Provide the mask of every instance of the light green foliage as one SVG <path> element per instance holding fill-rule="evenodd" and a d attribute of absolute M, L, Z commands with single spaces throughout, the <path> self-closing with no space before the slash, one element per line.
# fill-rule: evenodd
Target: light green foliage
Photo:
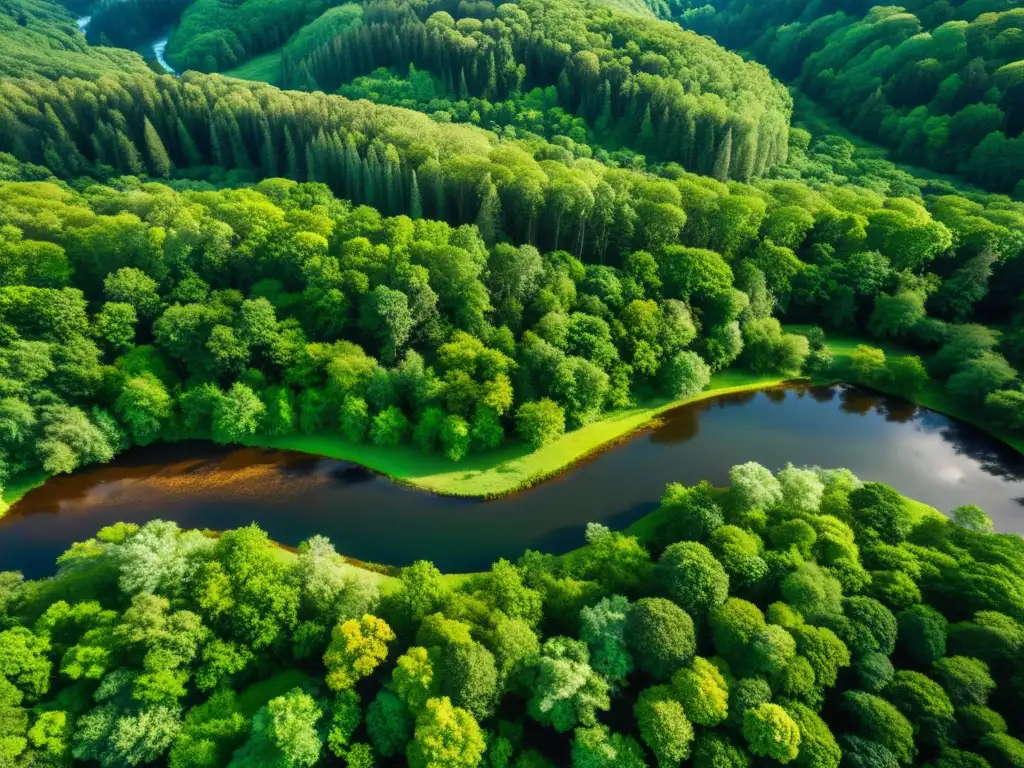
<path fill-rule="evenodd" d="M 533 448 L 539 448 L 555 440 L 565 432 L 565 417 L 563 411 L 554 401 L 546 398 L 536 402 L 524 403 L 518 410 L 516 416 L 517 429 L 524 440 Z"/>
<path fill-rule="evenodd" d="M 787 510 L 796 514 L 809 514 L 817 511 L 820 506 L 824 491 L 824 485 L 813 470 L 796 468 L 791 464 L 787 464 L 785 468 L 778 473 L 776 477 L 780 485 Z"/>
<path fill-rule="evenodd" d="M 320 758 L 322 747 L 321 739 L 316 727 L 323 714 L 312 697 L 298 689 L 294 689 L 288 693 L 272 700 L 253 717 L 252 731 L 248 741 L 236 752 L 229 765 L 233 768 L 254 764 L 287 767 L 313 766 Z"/>
<path fill-rule="evenodd" d="M 655 686 L 642 691 L 634 707 L 634 714 L 643 740 L 655 755 L 659 766 L 674 766 L 689 757 L 694 734 L 693 728 L 685 713 L 682 705 L 672 697 L 672 690 L 667 686 Z"/>
<path fill-rule="evenodd" d="M 834 686 L 841 669 L 850 665 L 851 659 L 849 648 L 828 628 L 806 624 L 792 628 L 791 632 L 796 640 L 798 653 L 808 660 L 814 672 L 815 680 L 819 686 L 826 688 Z"/>
<path fill-rule="evenodd" d="M 322 536 L 314 536 L 300 544 L 298 550 L 297 569 L 303 606 L 318 615 L 339 620 L 359 618 L 376 607 L 379 599 L 379 590 L 376 584 L 367 574 L 348 567 L 327 538 Z"/>
<path fill-rule="evenodd" d="M 499 679 L 499 690 L 513 679 L 518 679 L 524 668 L 539 654 L 540 642 L 537 634 L 525 620 L 517 618 L 510 618 L 500 613 L 492 620 L 492 625 L 487 633 L 487 645 L 494 655 Z"/>
<path fill-rule="evenodd" d="M 747 648 L 757 634 L 766 627 L 764 615 L 756 605 L 738 598 L 730 597 L 724 604 L 714 609 L 710 615 L 710 624 L 715 647 L 726 660 L 738 667 L 743 667 L 745 663 Z"/>
<path fill-rule="evenodd" d="M 838 768 L 842 753 L 827 723 L 812 709 L 805 705 L 796 702 L 786 705 L 786 711 L 797 724 L 800 734 L 799 752 L 794 765 L 810 768 Z"/>
<path fill-rule="evenodd" d="M 950 513 L 953 520 L 959 525 L 970 530 L 982 533 L 991 533 L 993 530 L 993 525 L 991 520 L 984 511 L 975 505 L 962 505 L 953 509 Z"/>
<path fill-rule="evenodd" d="M 665 390 L 668 395 L 675 399 L 684 399 L 692 397 L 699 393 L 711 382 L 711 370 L 705 361 L 696 353 L 689 351 L 682 351 L 677 353 L 666 363 L 664 371 Z"/>
<path fill-rule="evenodd" d="M 588 523 L 585 534 L 588 545 L 585 561 L 576 563 L 580 571 L 580 576 L 599 580 L 608 587 L 616 591 L 635 591 L 648 576 L 651 567 L 649 554 L 635 537 L 612 531 L 605 526 L 594 523 Z"/>
<path fill-rule="evenodd" d="M 609 709 L 610 704 L 608 683 L 590 667 L 588 650 L 582 642 L 563 637 L 549 638 L 542 646 L 539 657 L 527 671 L 527 677 L 532 695 L 527 705 L 527 712 L 536 720 L 564 733 L 579 725 L 588 726 L 596 725 L 596 711 Z"/>
<path fill-rule="evenodd" d="M 326 681 L 331 690 L 343 690 L 353 687 L 358 680 L 369 675 L 387 656 L 388 644 L 395 639 L 395 634 L 385 621 L 368 614 L 358 620 L 350 619 L 336 625 L 332 631 L 331 640 L 323 659 L 327 672 Z"/>
<path fill-rule="evenodd" d="M 183 721 L 181 730 L 173 742 L 167 761 L 171 768 L 211 768 L 228 763 L 228 755 L 243 738 L 247 730 L 246 718 L 237 710 L 235 693 L 228 688 L 217 692 L 202 704 L 191 709 Z"/>
<path fill-rule="evenodd" d="M 447 698 L 436 698 L 428 700 L 423 710 L 416 720 L 414 739 L 408 746 L 407 757 L 411 768 L 474 768 L 479 764 L 486 747 L 484 735 L 477 722 L 468 712 L 453 706 Z"/>
<path fill-rule="evenodd" d="M 425 617 L 434 613 L 440 608 L 447 594 L 447 589 L 442 581 L 441 574 L 433 564 L 427 561 L 420 560 L 403 569 L 400 576 L 401 586 L 397 597 L 412 622 L 421 622 Z"/>
<path fill-rule="evenodd" d="M 750 642 L 749 651 L 753 667 L 759 672 L 769 676 L 780 674 L 793 660 L 796 654 L 796 643 L 792 635 L 781 626 L 770 624 L 754 635 Z"/>
<path fill-rule="evenodd" d="M 396 406 L 390 406 L 374 417 L 370 431 L 371 440 L 377 445 L 385 447 L 396 447 L 403 442 L 409 430 L 409 422 L 406 416 Z"/>
<path fill-rule="evenodd" d="M 747 709 L 743 717 L 743 735 L 749 745 L 752 754 L 771 758 L 783 764 L 791 762 L 797 757 L 801 742 L 801 733 L 797 724 L 783 708 L 774 704 L 766 703 Z"/>
<path fill-rule="evenodd" d="M 782 499 L 782 489 L 781 485 L 766 468 L 755 462 L 751 462 L 735 466 L 730 469 L 729 477 L 730 481 L 730 495 L 736 505 L 745 510 L 757 508 L 766 510 L 774 507 Z"/>
<path fill-rule="evenodd" d="M 688 718 L 697 725 L 708 727 L 715 727 L 729 715 L 729 689 L 725 678 L 717 667 L 706 659 L 697 656 L 690 665 L 679 670 L 672 678 L 672 687 L 674 694 L 681 703 Z"/>
<path fill-rule="evenodd" d="M 413 647 L 398 658 L 388 687 L 401 699 L 412 713 L 418 713 L 425 705 L 428 699 L 437 697 L 438 685 L 433 662 L 426 648 Z"/>
<path fill-rule="evenodd" d="M 572 768 L 644 768 L 647 764 L 641 747 L 632 737 L 611 731 L 604 724 L 592 727 L 576 729 L 572 744 Z"/>
<path fill-rule="evenodd" d="M 715 529 L 710 538 L 709 547 L 728 573 L 734 591 L 752 587 L 768 575 L 768 566 L 761 557 L 762 543 L 757 534 L 735 525 L 724 525 Z"/>
<path fill-rule="evenodd" d="M 30 701 L 36 701 L 49 690 L 51 669 L 51 664 L 47 656 L 50 644 L 46 636 L 37 637 L 27 629 L 20 626 L 0 632 L 0 675 L 13 685 Z"/>

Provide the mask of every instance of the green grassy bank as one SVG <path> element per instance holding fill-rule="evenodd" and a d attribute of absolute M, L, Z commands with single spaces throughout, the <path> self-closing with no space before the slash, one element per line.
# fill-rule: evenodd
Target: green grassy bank
<path fill-rule="evenodd" d="M 555 442 L 531 452 L 523 443 L 512 442 L 501 448 L 481 454 L 472 454 L 457 465 L 439 454 L 426 454 L 415 447 L 384 448 L 365 443 L 355 444 L 334 435 L 290 435 L 278 438 L 258 438 L 251 443 L 255 446 L 299 451 L 357 463 L 384 474 L 396 481 L 413 487 L 439 494 L 466 497 L 496 497 L 527 488 L 562 472 L 579 462 L 651 425 L 661 413 L 672 408 L 726 394 L 758 389 L 778 384 L 787 379 L 775 375 L 760 375 L 742 371 L 724 371 L 714 376 L 708 388 L 695 397 L 679 401 L 663 400 L 611 413 L 599 420 L 566 434 Z"/>
<path fill-rule="evenodd" d="M 779 384 L 787 378 L 732 370 L 716 374 L 708 388 L 695 397 L 679 401 L 661 400 L 611 413 L 600 420 L 568 433 L 558 440 L 535 451 L 516 441 L 484 454 L 472 454 L 457 465 L 439 454 L 426 454 L 414 446 L 385 448 L 367 443 L 351 443 L 336 435 L 310 435 L 296 434 L 278 438 L 260 437 L 247 444 L 253 447 L 293 450 L 357 463 L 388 476 L 397 482 L 430 492 L 461 497 L 496 497 L 529 487 L 558 474 L 599 451 L 625 439 L 652 424 L 661 413 L 672 408 L 726 394 L 754 390 Z M 48 478 L 43 472 L 16 477 L 4 490 L 0 502 L 0 517 L 18 500 Z"/>
<path fill-rule="evenodd" d="M 263 82 L 273 85 L 277 84 L 279 78 L 282 55 L 282 49 L 277 49 L 268 53 L 253 58 L 238 67 L 219 73 L 226 77 L 231 77 L 248 81 Z"/>
<path fill-rule="evenodd" d="M 554 476 L 653 425 L 661 414 L 672 408 L 732 393 L 756 390 L 780 384 L 787 378 L 728 369 L 715 375 L 707 389 L 694 397 L 679 401 L 661 400 L 607 414 L 604 418 L 568 433 L 553 443 L 534 451 L 516 440 L 498 449 L 481 454 L 472 454 L 456 465 L 440 454 L 426 454 L 414 446 L 386 448 L 366 443 L 351 443 L 336 435 L 311 435 L 295 434 L 277 438 L 260 437 L 247 444 L 256 447 L 291 450 L 357 463 L 379 472 L 404 485 L 434 493 L 461 497 L 492 498 L 528 488 Z M 911 400 L 919 405 L 961 420 L 985 430 L 1023 454 L 1024 439 L 994 428 L 978 415 L 948 395 L 940 383 L 930 380 Z M 858 345 L 868 343 L 883 349 L 887 356 L 906 356 L 908 351 L 889 345 L 880 345 L 852 335 L 830 334 L 827 344 L 833 355 L 837 370 L 843 370 L 851 353 Z M 47 480 L 44 473 L 16 477 L 3 492 L 0 504 L 0 518 L 20 497 Z M 873 387 L 887 393 L 906 397 L 905 393 L 887 389 L 884 383 L 872 383 Z M 790 331 L 805 332 L 808 326 L 787 326 Z M 841 376 L 827 383 L 842 381 Z"/>

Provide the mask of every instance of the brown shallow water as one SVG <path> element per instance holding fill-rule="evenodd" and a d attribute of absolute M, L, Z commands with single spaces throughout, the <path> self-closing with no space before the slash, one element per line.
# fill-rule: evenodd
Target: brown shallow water
<path fill-rule="evenodd" d="M 889 483 L 907 495 L 947 511 L 960 504 L 975 503 L 986 509 L 1000 531 L 1024 532 L 1024 457 L 977 429 L 901 400 L 854 388 L 793 386 L 707 400 L 666 413 L 664 423 L 536 488 L 489 502 L 442 497 L 405 488 L 354 464 L 285 451 L 227 448 L 199 442 L 152 446 L 132 451 L 110 464 L 55 478 L 25 496 L 0 522 L 0 570 L 17 569 L 32 577 L 53 573 L 55 558 L 73 543 L 91 537 L 100 527 L 119 521 L 175 520 L 183 527 L 232 528 L 256 522 L 276 540 L 291 546 L 318 532 L 330 537 L 339 551 L 361 560 L 402 565 L 417 559 L 432 559 L 442 570 L 454 572 L 482 569 L 499 557 L 515 558 L 528 548 L 560 553 L 581 544 L 586 522 L 597 521 L 621 529 L 654 508 L 667 482 L 725 484 L 730 466 L 754 459 L 774 470 L 787 463 L 849 468 L 863 478 Z"/>

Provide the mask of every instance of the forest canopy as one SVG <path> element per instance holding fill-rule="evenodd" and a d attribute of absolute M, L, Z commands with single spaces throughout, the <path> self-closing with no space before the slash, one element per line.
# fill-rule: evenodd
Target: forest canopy
<path fill-rule="evenodd" d="M 421 561 L 389 577 L 350 567 L 323 536 L 304 541 L 295 554 L 281 552 L 254 526 L 217 535 L 182 531 L 168 522 L 111 526 L 59 557 L 56 577 L 25 582 L 15 573 L 0 573 L 0 714 L 6 727 L 0 745 L 7 765 L 135 766 L 164 760 L 171 766 L 317 765 L 339 756 L 348 765 L 590 767 L 751 765 L 757 761 L 829 768 L 848 764 L 1014 766 L 1021 751 L 1021 645 L 1024 641 L 1024 546 L 1019 536 L 990 533 L 988 517 L 975 507 L 948 519 L 878 483 L 864 483 L 846 470 L 785 468 L 774 474 L 754 462 L 731 468 L 729 489 L 668 485 L 660 507 L 630 535 L 590 524 L 586 546 L 560 558 L 528 551 L 515 564 L 501 559 L 489 571 L 452 581 Z"/>

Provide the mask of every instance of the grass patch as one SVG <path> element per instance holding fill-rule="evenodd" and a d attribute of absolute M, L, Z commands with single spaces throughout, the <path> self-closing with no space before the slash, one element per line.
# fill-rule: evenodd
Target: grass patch
<path fill-rule="evenodd" d="M 45 472 L 37 471 L 19 475 L 13 478 L 8 486 L 4 488 L 0 497 L 0 519 L 4 516 L 11 506 L 32 490 L 42 485 L 50 477 Z"/>
<path fill-rule="evenodd" d="M 786 379 L 777 375 L 762 375 L 730 370 L 715 375 L 707 389 L 695 397 L 679 401 L 660 400 L 643 406 L 616 411 L 595 422 L 568 433 L 558 440 L 535 451 L 518 442 L 512 442 L 501 448 L 481 454 L 472 454 L 457 464 L 438 454 L 425 454 L 415 447 L 384 448 L 370 444 L 353 444 L 336 435 L 291 435 L 274 438 L 261 437 L 251 442 L 254 446 L 300 451 L 358 463 L 409 486 L 443 495 L 490 498 L 525 489 L 559 473 L 599 451 L 649 426 L 661 413 L 672 408 L 726 394 L 777 385 Z"/>
<path fill-rule="evenodd" d="M 235 68 L 221 73 L 225 76 L 250 81 L 265 82 L 272 85 L 276 84 L 280 77 L 280 70 L 283 50 L 279 49 L 256 57 Z"/>
<path fill-rule="evenodd" d="M 282 695 L 296 687 L 303 687 L 319 684 L 316 680 L 306 673 L 296 669 L 288 669 L 263 680 L 251 684 L 238 694 L 237 705 L 240 712 L 247 718 L 252 718 L 260 708 L 272 699 Z"/>

